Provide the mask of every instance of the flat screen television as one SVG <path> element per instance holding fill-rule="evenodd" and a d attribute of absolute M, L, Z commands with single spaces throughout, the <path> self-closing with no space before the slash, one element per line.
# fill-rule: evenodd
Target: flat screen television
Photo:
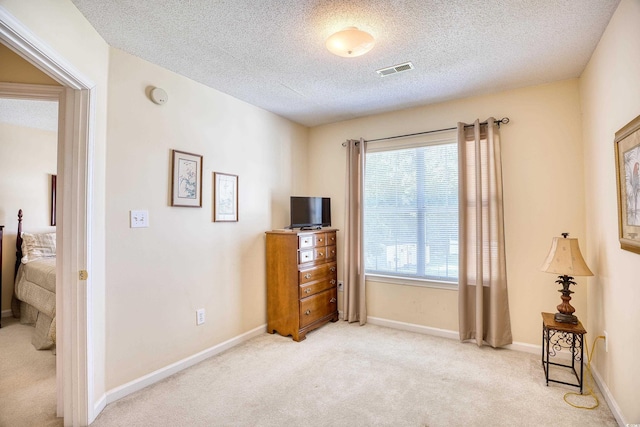
<path fill-rule="evenodd" d="M 326 197 L 323 197 L 322 200 L 323 207 L 322 208 L 322 226 L 325 227 L 330 227 L 331 225 L 331 213 L 330 198 Z"/>
<path fill-rule="evenodd" d="M 290 228 L 299 228 L 312 229 L 316 228 L 327 227 L 331 225 L 330 198 L 302 196 L 291 196 L 290 201 L 290 217 L 291 221 Z"/>

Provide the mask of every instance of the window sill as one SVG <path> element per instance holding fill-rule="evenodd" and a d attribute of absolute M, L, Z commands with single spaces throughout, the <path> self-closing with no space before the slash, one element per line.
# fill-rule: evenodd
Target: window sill
<path fill-rule="evenodd" d="M 374 274 L 366 274 L 366 279 L 367 281 L 383 283 L 394 284 L 409 286 L 423 287 L 448 290 L 457 291 L 458 289 L 458 282 L 449 282 L 421 279 L 416 279 L 405 277 L 389 276 Z"/>

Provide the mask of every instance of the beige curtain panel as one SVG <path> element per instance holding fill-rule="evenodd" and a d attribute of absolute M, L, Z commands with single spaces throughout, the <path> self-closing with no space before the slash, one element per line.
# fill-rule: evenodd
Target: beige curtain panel
<path fill-rule="evenodd" d="M 459 331 L 461 341 L 474 339 L 479 346 L 483 346 L 483 341 L 496 348 L 512 343 L 512 339 L 508 301 L 503 211 L 503 201 L 501 157 L 499 129 L 492 117 L 483 126 L 477 119 L 473 125 L 458 123 L 459 187 Z"/>
<path fill-rule="evenodd" d="M 364 189 L 364 178 L 366 147 L 366 142 L 362 139 L 346 141 L 347 150 L 345 202 L 345 214 L 344 272 L 343 276 L 344 280 L 344 319 L 351 323 L 358 322 L 362 325 L 366 324 L 365 273 L 363 238 L 363 212 L 362 205 Z"/>

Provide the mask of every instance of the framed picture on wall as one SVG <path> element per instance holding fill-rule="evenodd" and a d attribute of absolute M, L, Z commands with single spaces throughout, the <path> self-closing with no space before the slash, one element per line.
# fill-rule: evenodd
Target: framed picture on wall
<path fill-rule="evenodd" d="M 640 115 L 615 133 L 614 150 L 615 149 L 618 204 L 619 236 L 621 248 L 640 254 Z"/>
<path fill-rule="evenodd" d="M 214 222 L 234 222 L 238 221 L 238 176 L 236 175 L 214 172 Z"/>
<path fill-rule="evenodd" d="M 172 189 L 171 206 L 194 207 L 202 207 L 202 166 L 203 156 L 176 150 L 172 150 Z"/>
<path fill-rule="evenodd" d="M 56 226 L 56 202 L 57 180 L 57 175 L 51 175 L 50 199 L 50 226 Z"/>

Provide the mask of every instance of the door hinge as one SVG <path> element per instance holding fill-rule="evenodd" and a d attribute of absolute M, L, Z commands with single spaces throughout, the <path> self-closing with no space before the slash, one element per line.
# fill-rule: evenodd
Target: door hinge
<path fill-rule="evenodd" d="M 79 273 L 79 280 L 87 280 L 88 278 L 88 272 L 85 270 L 80 270 Z"/>

